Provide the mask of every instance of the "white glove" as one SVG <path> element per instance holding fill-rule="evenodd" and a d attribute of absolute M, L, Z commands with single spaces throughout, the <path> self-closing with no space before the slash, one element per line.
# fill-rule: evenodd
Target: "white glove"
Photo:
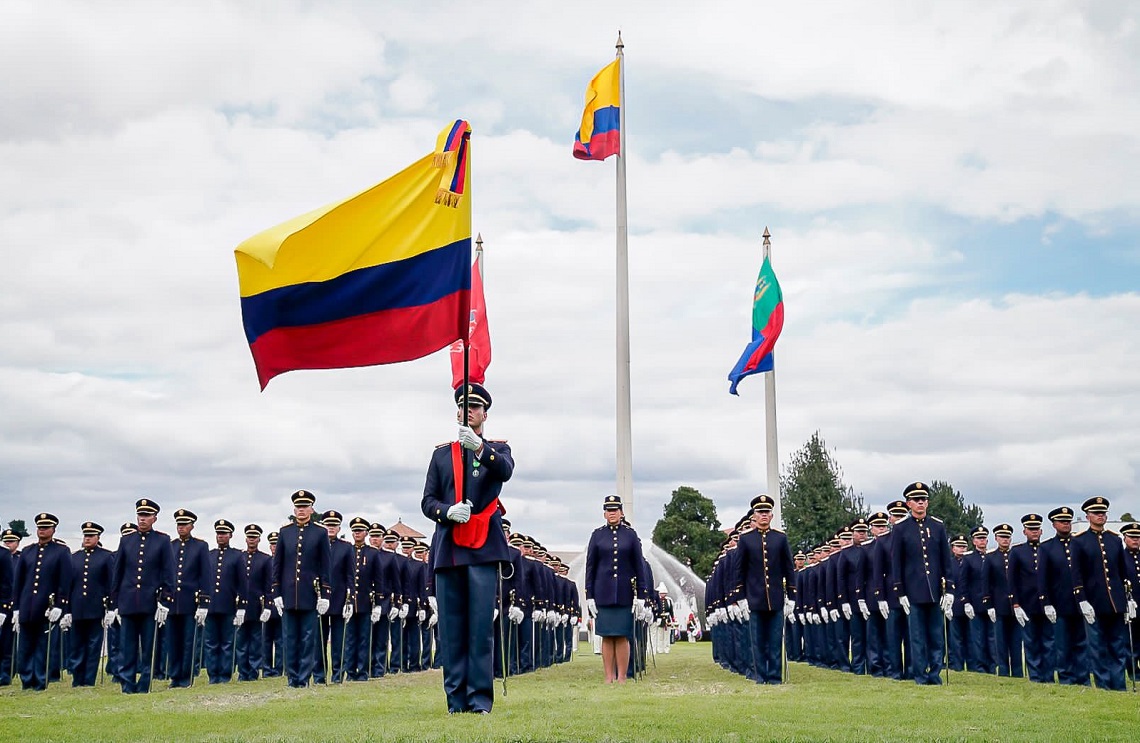
<path fill-rule="evenodd" d="M 784 612 L 785 616 L 792 615 L 795 610 L 796 606 L 796 601 L 789 599 L 785 599 L 784 604 Z"/>
<path fill-rule="evenodd" d="M 1014 608 L 1014 614 L 1016 619 L 1019 624 L 1023 627 L 1028 623 L 1028 617 L 1024 609 L 1019 606 Z"/>
<path fill-rule="evenodd" d="M 354 608 L 352 604 L 346 601 L 346 603 L 342 611 L 342 617 L 345 622 L 350 621 L 354 614 Z"/>
<path fill-rule="evenodd" d="M 2 627 L 5 622 L 7 618 L 7 614 L 0 612 L 0 628 L 3 628 Z"/>
<path fill-rule="evenodd" d="M 398 615 L 400 619 L 406 619 L 410 611 L 409 605 L 407 603 L 403 603 L 400 608 L 399 615 Z"/>
<path fill-rule="evenodd" d="M 65 631 L 69 630 L 72 625 L 72 615 L 69 613 L 63 615 L 60 620 L 60 627 L 61 631 Z"/>
<path fill-rule="evenodd" d="M 850 603 L 845 602 L 841 605 L 841 609 L 845 619 L 850 620 L 852 617 L 852 608 Z"/>
<path fill-rule="evenodd" d="M 102 625 L 105 629 L 109 629 L 113 624 L 116 618 L 116 613 L 113 609 L 105 612 L 102 622 Z"/>
<path fill-rule="evenodd" d="M 271 610 L 265 607 L 260 613 L 259 618 L 260 623 L 266 623 L 270 620 L 271 616 Z"/>
<path fill-rule="evenodd" d="M 429 606 L 433 614 L 434 613 L 438 613 L 438 604 L 437 600 L 435 596 L 429 596 L 428 599 Z"/>
<path fill-rule="evenodd" d="M 539 609 L 532 610 L 532 622 L 536 624 L 542 623 L 545 614 L 543 610 Z"/>
<path fill-rule="evenodd" d="M 1051 605 L 1048 604 L 1043 607 L 1044 613 L 1050 623 L 1055 624 L 1057 620 L 1057 614 L 1055 608 Z"/>
<path fill-rule="evenodd" d="M 45 615 L 50 623 L 54 623 L 59 622 L 62 616 L 62 609 L 58 607 L 52 607 L 45 612 Z"/>
<path fill-rule="evenodd" d="M 427 620 L 427 628 L 431 628 L 435 626 L 438 620 L 437 615 L 433 613 Z"/>
<path fill-rule="evenodd" d="M 284 608 L 283 597 L 277 597 L 273 599 L 273 604 L 277 611 L 279 616 L 283 617 Z"/>
<path fill-rule="evenodd" d="M 557 624 L 559 617 L 558 613 L 553 610 L 547 610 L 545 616 L 545 622 L 548 626 L 553 628 Z"/>
<path fill-rule="evenodd" d="M 559 616 L 559 622 L 563 627 L 568 623 L 569 619 L 569 614 L 564 613 Z"/>
<path fill-rule="evenodd" d="M 972 605 L 968 601 L 964 606 L 964 612 L 968 619 L 973 620 L 975 617 L 975 611 Z"/>
<path fill-rule="evenodd" d="M 399 616 L 400 612 L 400 608 L 396 606 L 392 606 L 390 610 L 388 615 L 389 621 L 395 621 Z"/>
<path fill-rule="evenodd" d="M 826 609 L 822 609 L 819 613 L 820 618 L 822 623 L 826 624 L 830 622 L 830 612 Z"/>
<path fill-rule="evenodd" d="M 513 606 L 508 609 L 508 617 L 511 622 L 517 625 L 521 624 L 524 618 L 524 613 L 520 607 Z"/>
<path fill-rule="evenodd" d="M 805 618 L 809 615 L 802 613 L 798 613 L 793 616 L 796 616 L 798 620 L 801 625 L 806 625 Z"/>
<path fill-rule="evenodd" d="M 837 622 L 839 617 L 839 611 L 835 609 L 830 609 L 830 617 L 833 622 Z"/>
<path fill-rule="evenodd" d="M 239 627 L 244 624 L 246 612 L 245 609 L 238 609 L 235 614 L 233 624 L 235 627 Z"/>
<path fill-rule="evenodd" d="M 945 617 L 949 620 L 953 620 L 953 606 L 942 610 Z"/>
<path fill-rule="evenodd" d="M 316 602 L 316 609 L 319 615 L 323 616 L 327 613 L 330 607 L 330 603 L 329 599 L 323 598 L 319 598 Z"/>
<path fill-rule="evenodd" d="M 707 615 L 707 625 L 710 629 L 716 625 L 718 621 L 717 615 L 715 611 Z"/>
<path fill-rule="evenodd" d="M 987 616 L 991 622 L 996 622 L 996 609 L 991 608 L 987 610 Z"/>
<path fill-rule="evenodd" d="M 904 612 L 905 615 L 909 616 L 911 608 L 909 598 L 905 596 L 899 598 L 900 606 Z"/>
<path fill-rule="evenodd" d="M 453 505 L 448 508 L 446 515 L 448 519 L 457 523 L 466 523 L 470 518 L 472 509 L 470 504 L 465 501 Z"/>
<path fill-rule="evenodd" d="M 482 445 L 482 439 L 469 427 L 465 425 L 460 425 L 458 432 L 458 439 L 463 447 L 472 451 L 478 451 Z"/>
<path fill-rule="evenodd" d="M 204 626 L 207 618 L 208 610 L 202 606 L 196 609 L 194 616 L 194 621 L 199 627 Z"/>
<path fill-rule="evenodd" d="M 884 619 L 885 620 L 889 618 L 889 604 L 885 601 L 879 601 L 877 605 L 880 612 Z"/>
<path fill-rule="evenodd" d="M 20 633 L 19 610 L 15 610 L 12 614 L 12 623 L 13 631 L 16 635 Z"/>
<path fill-rule="evenodd" d="M 950 593 L 944 593 L 941 599 L 941 606 L 944 613 L 952 611 L 954 602 L 954 594 Z M 951 616 L 949 612 L 947 615 L 947 616 Z"/>
<path fill-rule="evenodd" d="M 155 620 L 158 626 L 164 626 L 166 620 L 169 613 L 169 608 L 158 602 L 155 615 Z"/>
<path fill-rule="evenodd" d="M 422 624 L 426 620 L 427 616 L 426 611 L 422 609 L 418 609 L 416 613 L 416 618 L 417 622 Z"/>
<path fill-rule="evenodd" d="M 380 621 L 382 614 L 382 608 L 379 606 L 374 606 L 371 611 L 370 616 L 370 623 L 374 624 Z"/>
<path fill-rule="evenodd" d="M 1088 601 L 1080 601 L 1079 606 L 1080 610 L 1084 617 L 1087 623 L 1091 625 L 1095 622 L 1095 611 Z"/>
<path fill-rule="evenodd" d="M 865 600 L 863 599 L 858 599 L 858 606 L 859 610 L 862 615 L 864 620 L 868 620 L 870 615 L 870 610 Z"/>
<path fill-rule="evenodd" d="M 595 599 L 591 598 L 587 600 L 587 611 L 590 618 L 596 618 L 598 613 Z"/>
<path fill-rule="evenodd" d="M 569 623 L 572 627 L 576 627 L 580 622 L 580 618 L 577 616 L 571 616 Z"/>
<path fill-rule="evenodd" d="M 1130 622 L 1137 618 L 1137 602 L 1130 599 L 1127 604 L 1126 617 L 1126 622 Z"/>
<path fill-rule="evenodd" d="M 741 598 L 737 603 L 738 608 L 742 620 L 747 622 L 750 618 L 750 609 L 746 600 Z"/>
<path fill-rule="evenodd" d="M 785 619 L 789 621 L 790 623 L 794 624 L 797 622 L 797 618 L 795 614 L 785 614 Z"/>
<path fill-rule="evenodd" d="M 727 612 L 730 619 L 734 621 L 739 620 L 739 608 L 734 604 L 730 604 L 727 608 Z"/>

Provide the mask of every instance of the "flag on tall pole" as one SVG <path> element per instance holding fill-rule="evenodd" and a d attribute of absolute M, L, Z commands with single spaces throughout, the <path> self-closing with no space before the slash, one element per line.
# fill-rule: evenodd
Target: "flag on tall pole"
<path fill-rule="evenodd" d="M 425 356 L 467 336 L 470 325 L 471 258 L 471 217 L 469 143 L 471 129 L 466 121 L 457 120 L 440 131 L 434 151 L 383 182 L 353 196 L 292 219 L 246 240 L 235 249 L 244 327 L 262 390 L 274 376 L 293 370 L 343 368 L 403 362 Z"/>
<path fill-rule="evenodd" d="M 467 341 L 459 340 L 451 345 L 450 354 L 453 377 L 452 385 L 453 389 L 464 383 L 464 351 L 466 346 L 469 353 L 467 381 L 484 384 L 486 371 L 491 361 L 491 346 L 483 286 L 483 253 L 481 234 L 476 240 L 476 252 L 475 261 L 471 268 L 471 289 L 469 330 Z"/>
<path fill-rule="evenodd" d="M 575 138 L 573 155 L 582 160 L 602 160 L 616 154 L 616 302 L 616 433 L 616 492 L 622 497 L 626 516 L 633 518 L 632 447 L 630 383 L 629 306 L 627 194 L 626 187 L 627 136 L 625 98 L 624 45 L 619 31 L 615 59 L 592 78 L 587 88 L 585 104 L 580 126 Z"/>
<path fill-rule="evenodd" d="M 729 393 L 737 395 L 737 387 L 742 379 L 753 374 L 774 370 L 773 349 L 782 329 L 784 320 L 784 309 L 781 289 L 771 266 L 770 258 L 765 256 L 754 290 L 752 320 L 752 338 L 740 358 L 727 377 L 731 383 Z"/>
<path fill-rule="evenodd" d="M 621 53 L 615 60 L 601 69 L 591 80 L 587 86 L 584 109 L 579 129 L 576 133 L 573 148 L 574 157 L 584 160 L 604 160 L 612 155 L 620 155 L 622 151 L 621 142 Z"/>

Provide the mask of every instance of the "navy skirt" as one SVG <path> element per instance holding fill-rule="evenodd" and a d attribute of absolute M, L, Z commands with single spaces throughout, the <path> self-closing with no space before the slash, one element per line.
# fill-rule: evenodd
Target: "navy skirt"
<path fill-rule="evenodd" d="M 633 624 L 632 606 L 599 606 L 597 610 L 597 616 L 595 620 L 595 634 L 602 637 L 626 637 L 632 634 Z"/>

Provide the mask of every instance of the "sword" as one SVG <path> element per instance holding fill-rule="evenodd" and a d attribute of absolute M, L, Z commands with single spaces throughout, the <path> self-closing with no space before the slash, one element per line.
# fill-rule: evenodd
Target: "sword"
<path fill-rule="evenodd" d="M 498 581 L 498 600 L 499 606 L 498 617 L 500 626 L 499 630 L 500 640 L 500 657 L 501 663 L 503 692 L 504 698 L 507 694 L 507 686 L 508 664 L 507 660 L 509 651 L 507 644 L 505 624 L 508 620 L 504 612 L 502 562 L 496 564 Z"/>
<path fill-rule="evenodd" d="M 147 693 L 149 694 L 151 690 L 154 672 L 156 644 L 159 626 L 156 618 L 152 634 L 152 641 L 150 667 L 150 672 L 148 678 Z M 159 595 L 161 592 L 161 586 L 155 589 L 156 607 L 160 602 Z"/>
<path fill-rule="evenodd" d="M 947 612 L 943 611 L 944 619 L 944 635 L 945 657 L 946 685 L 950 684 L 949 675 L 950 677 L 949 648 L 949 617 L 945 616 Z M 946 595 L 946 581 L 943 577 L 941 580 L 942 595 L 943 599 Z"/>
<path fill-rule="evenodd" d="M 228 676 L 232 682 L 235 666 L 236 668 L 236 644 L 239 627 L 237 624 L 234 624 L 231 654 L 231 664 L 229 668 L 229 672 Z"/>
<path fill-rule="evenodd" d="M 192 639 L 191 650 L 189 659 L 190 673 L 190 687 L 192 688 L 197 674 L 194 671 L 197 644 L 198 624 L 196 615 L 193 619 Z M 194 601 L 195 615 L 197 610 L 200 598 L 200 590 L 195 591 Z"/>
<path fill-rule="evenodd" d="M 1137 657 L 1136 657 L 1132 635 L 1132 629 L 1127 621 L 1125 624 L 1125 631 L 1129 637 L 1130 664 L 1132 692 L 1136 694 Z M 1124 582 L 1129 602 L 1133 602 L 1132 593 L 1132 585 L 1130 580 L 1126 579 Z M 1125 615 L 1127 618 L 1127 606 Z M 1136 621 L 1135 617 L 1132 621 Z"/>
<path fill-rule="evenodd" d="M 324 684 L 327 686 L 329 682 L 331 659 L 328 646 L 324 638 L 325 619 L 323 615 L 318 614 L 318 623 L 321 661 L 324 673 Z M 313 584 L 318 602 L 321 598 L 320 585 L 319 578 L 314 578 Z"/>
<path fill-rule="evenodd" d="M 54 626 L 53 622 L 49 621 L 46 632 L 47 636 L 47 648 L 45 666 L 45 690 L 50 682 L 51 641 L 51 633 Z M 49 615 L 54 605 L 55 594 L 51 593 L 47 598 Z"/>
<path fill-rule="evenodd" d="M 340 659 L 339 672 L 342 679 L 347 675 L 344 668 L 344 661 L 346 641 L 348 630 L 348 625 L 351 620 L 343 620 L 342 635 L 342 640 L 340 654 Z M 353 619 L 357 618 L 354 611 Z M 346 596 L 346 601 L 348 600 Z"/>
<path fill-rule="evenodd" d="M 102 686 L 105 678 L 105 664 L 103 653 L 104 648 L 108 651 L 109 656 L 109 649 L 107 644 L 108 636 L 108 628 L 104 621 L 103 632 L 103 641 L 100 649 L 99 672 L 99 685 Z M 108 597 L 104 597 L 102 602 L 105 614 L 107 610 Z"/>

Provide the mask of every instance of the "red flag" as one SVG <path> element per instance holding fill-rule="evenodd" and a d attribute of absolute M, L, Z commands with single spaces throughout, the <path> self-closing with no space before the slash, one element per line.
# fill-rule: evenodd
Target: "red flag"
<path fill-rule="evenodd" d="M 469 381 L 483 385 L 487 368 L 491 361 L 491 346 L 482 279 L 482 250 L 480 249 L 471 270 L 470 318 L 469 333 Z M 452 388 L 458 388 L 463 382 L 463 341 L 459 340 L 451 345 L 450 354 L 453 376 Z"/>

